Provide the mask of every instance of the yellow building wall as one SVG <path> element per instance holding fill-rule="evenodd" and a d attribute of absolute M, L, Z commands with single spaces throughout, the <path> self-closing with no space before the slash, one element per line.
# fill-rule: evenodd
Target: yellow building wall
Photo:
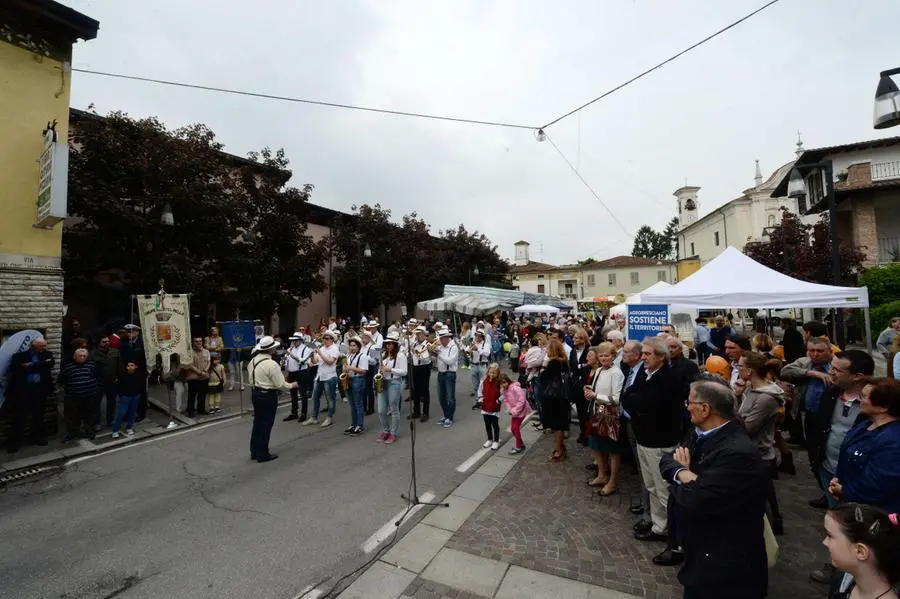
<path fill-rule="evenodd" d="M 0 42 L 0 253 L 57 257 L 61 256 L 62 222 L 49 229 L 34 228 L 39 173 L 37 164 L 45 143 L 41 132 L 52 119 L 57 119 L 58 141 L 65 142 L 67 138 L 70 89 L 70 74 L 66 73 L 63 81 L 62 62 L 38 55 L 5 42 Z"/>
<path fill-rule="evenodd" d="M 688 259 L 679 260 L 676 264 L 677 275 L 679 283 L 689 276 L 700 269 L 701 263 L 699 259 L 695 258 L 686 258 Z"/>

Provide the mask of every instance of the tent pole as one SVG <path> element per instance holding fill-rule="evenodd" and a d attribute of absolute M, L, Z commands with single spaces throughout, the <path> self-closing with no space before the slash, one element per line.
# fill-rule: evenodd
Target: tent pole
<path fill-rule="evenodd" d="M 867 306 L 863 311 L 864 315 L 865 328 L 866 340 L 866 352 L 873 352 L 872 337 L 870 314 L 870 310 Z M 891 368 L 890 363 L 887 368 Z"/>

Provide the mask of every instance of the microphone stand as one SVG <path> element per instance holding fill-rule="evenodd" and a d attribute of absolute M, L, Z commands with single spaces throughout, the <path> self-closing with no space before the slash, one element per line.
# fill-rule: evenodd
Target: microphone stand
<path fill-rule="evenodd" d="M 418 496 L 417 487 L 416 456 L 415 452 L 416 430 L 416 419 L 409 419 L 410 430 L 411 452 L 411 495 L 401 494 L 401 498 L 408 502 L 408 507 L 405 513 L 395 522 L 395 526 L 399 527 L 407 515 L 415 506 L 422 505 L 441 507 L 450 507 L 449 503 L 445 502 L 441 502 L 421 501 Z"/>

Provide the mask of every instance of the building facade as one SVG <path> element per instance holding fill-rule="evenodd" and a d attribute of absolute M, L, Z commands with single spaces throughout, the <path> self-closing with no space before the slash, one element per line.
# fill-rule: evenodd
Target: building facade
<path fill-rule="evenodd" d="M 861 247 L 865 255 L 864 266 L 868 267 L 893 262 L 900 262 L 900 187 L 900 136 L 807 150 L 800 155 L 796 163 L 804 175 L 809 196 L 798 199 L 801 212 L 816 221 L 828 209 L 825 193 L 826 188 L 823 169 L 807 170 L 806 165 L 830 161 L 832 164 L 837 212 L 836 229 L 840 241 Z M 774 193 L 785 194 L 790 172 L 786 172 L 780 179 Z"/>
<path fill-rule="evenodd" d="M 730 245 L 741 251 L 747 243 L 761 241 L 765 238 L 767 229 L 780 224 L 782 207 L 796 214 L 803 214 L 796 200 L 785 197 L 773 197 L 772 194 L 780 181 L 792 169 L 793 161 L 781 166 L 764 181 L 757 161 L 753 187 L 747 189 L 738 197 L 699 218 L 700 201 L 698 195 L 700 187 L 686 186 L 675 191 L 679 222 L 677 258 L 681 264 L 681 278 L 685 277 L 717 256 Z M 815 222 L 815 217 L 802 217 L 805 222 Z"/>
<path fill-rule="evenodd" d="M 18 330 L 35 329 L 45 334 L 49 349 L 59 358 L 62 333 L 63 305 L 63 272 L 61 268 L 61 245 L 67 181 L 67 143 L 72 52 L 74 42 L 95 38 L 100 25 L 96 20 L 51 0 L 10 0 L 0 5 L 0 60 L 6 92 L 0 95 L 0 164 L 0 201 L 4 207 L 0 223 L 0 341 Z"/>

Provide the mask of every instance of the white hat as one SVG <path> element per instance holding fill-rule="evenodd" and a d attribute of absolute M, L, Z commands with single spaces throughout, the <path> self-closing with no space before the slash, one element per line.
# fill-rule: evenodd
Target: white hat
<path fill-rule="evenodd" d="M 348 344 L 354 342 L 355 342 L 361 347 L 363 344 L 361 338 L 358 336 L 353 336 L 348 340 Z"/>
<path fill-rule="evenodd" d="M 267 335 L 262 337 L 254 348 L 253 352 L 266 351 L 271 350 L 280 347 L 280 343 L 271 336 Z"/>
<path fill-rule="evenodd" d="M 395 331 L 391 331 L 384 337 L 384 342 L 393 342 L 399 344 L 399 333 Z"/>
<path fill-rule="evenodd" d="M 476 329 L 475 334 L 485 336 L 485 332 L 484 329 L 478 328 L 480 329 Z"/>
<path fill-rule="evenodd" d="M 335 332 L 331 330 L 327 330 L 323 333 L 323 337 L 329 337 L 333 340 L 334 340 L 338 337 L 337 336 Z"/>
<path fill-rule="evenodd" d="M 374 319 L 370 321 L 365 325 L 368 328 L 377 328 L 380 326 L 378 322 Z"/>
<path fill-rule="evenodd" d="M 373 336 L 371 331 L 366 330 L 362 330 L 360 333 L 360 337 L 369 337 L 370 341 L 372 337 Z"/>
<path fill-rule="evenodd" d="M 410 318 L 407 324 L 410 325 L 418 325 L 418 320 L 415 318 Z"/>
<path fill-rule="evenodd" d="M 438 334 L 440 338 L 448 337 L 452 337 L 453 335 L 449 328 L 444 328 L 440 330 Z"/>
<path fill-rule="evenodd" d="M 132 324 L 125 324 L 123 328 L 127 331 L 131 331 L 135 330 L 139 331 L 141 330 L 139 326 Z"/>
<path fill-rule="evenodd" d="M 428 334 L 427 333 L 428 331 L 426 327 L 422 325 L 418 325 L 414 330 L 415 334 L 420 332 Z"/>
<path fill-rule="evenodd" d="M 433 326 L 433 329 L 440 329 L 443 327 L 443 323 L 440 321 L 436 321 Z"/>
<path fill-rule="evenodd" d="M 302 340 L 302 335 L 296 332 L 291 335 L 290 334 L 289 340 L 293 341 L 296 340 Z"/>

